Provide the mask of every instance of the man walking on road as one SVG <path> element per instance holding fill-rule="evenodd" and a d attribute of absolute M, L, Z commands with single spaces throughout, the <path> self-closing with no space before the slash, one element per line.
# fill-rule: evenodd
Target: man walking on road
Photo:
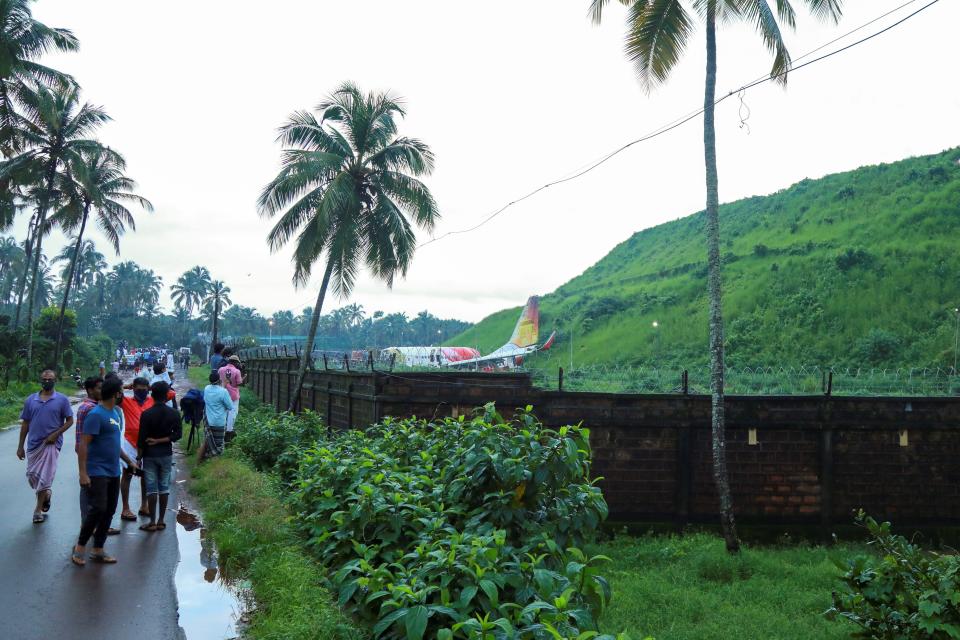
<path fill-rule="evenodd" d="M 75 451 L 79 456 L 79 449 L 81 441 L 81 436 L 83 432 L 83 424 L 86 417 L 98 404 L 101 399 L 101 394 L 103 379 L 99 377 L 88 377 L 84 382 L 84 386 L 87 396 L 76 409 L 75 430 L 76 438 Z M 85 491 L 81 490 L 80 495 L 80 504 L 81 524 L 87 513 L 88 509 L 87 499 L 88 497 Z M 117 535 L 121 533 L 119 528 L 110 527 L 108 531 L 108 535 Z"/>
<path fill-rule="evenodd" d="M 116 407 L 116 402 L 122 395 L 122 381 L 110 378 L 102 384 L 101 399 L 97 406 L 86 415 L 78 453 L 79 463 L 79 480 L 82 492 L 86 492 L 87 512 L 82 524 L 76 545 L 73 549 L 71 559 L 75 565 L 84 566 L 87 543 L 92 535 L 94 541 L 90 556 L 91 560 L 107 564 L 116 563 L 116 559 L 106 554 L 104 547 L 111 521 L 116 509 L 120 486 L 120 460 L 131 466 L 135 463 L 121 450 L 121 413 Z"/>
<path fill-rule="evenodd" d="M 31 487 L 36 493 L 36 504 L 33 516 L 33 523 L 43 523 L 51 506 L 52 494 L 52 485 L 57 468 L 59 453 L 63 443 L 63 433 L 73 425 L 73 413 L 67 397 L 55 391 L 56 375 L 54 371 L 48 369 L 41 373 L 41 391 L 31 395 L 27 398 L 20 416 L 21 426 L 17 455 L 20 460 L 27 459 L 27 467 L 26 476 Z M 24 448 L 26 440 L 26 452 Z"/>
<path fill-rule="evenodd" d="M 235 355 L 230 355 L 226 365 L 218 370 L 223 386 L 227 391 L 230 397 L 233 407 L 228 415 L 226 425 L 225 441 L 229 443 L 232 439 L 234 435 L 234 428 L 240 406 L 240 398 L 239 387 L 244 384 L 244 380 L 238 365 L 241 363 L 239 357 Z"/>
<path fill-rule="evenodd" d="M 226 359 L 223 357 L 222 353 L 224 349 L 224 345 L 219 342 L 213 345 L 213 354 L 210 358 L 209 363 L 212 372 L 215 372 L 226 363 Z"/>

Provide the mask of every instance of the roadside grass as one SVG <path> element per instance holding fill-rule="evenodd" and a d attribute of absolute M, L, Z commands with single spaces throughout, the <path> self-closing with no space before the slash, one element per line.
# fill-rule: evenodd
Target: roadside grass
<path fill-rule="evenodd" d="M 188 378 L 192 384 L 202 390 L 209 382 L 208 377 L 210 373 L 210 368 L 206 365 L 191 365 L 187 372 Z"/>
<path fill-rule="evenodd" d="M 798 545 L 744 548 L 738 557 L 728 555 L 720 538 L 704 533 L 690 533 L 679 536 L 619 536 L 613 540 L 593 547 L 590 552 L 606 555 L 614 560 L 603 569 L 613 588 L 613 601 L 600 620 L 601 629 L 608 633 L 627 631 L 634 640 L 650 636 L 659 640 L 771 640 L 823 640 L 849 638 L 854 627 L 842 621 L 830 621 L 822 614 L 831 606 L 830 592 L 839 587 L 839 571 L 830 561 L 831 556 L 847 557 L 867 550 L 861 545 L 842 545 L 831 548 Z"/>
<path fill-rule="evenodd" d="M 203 511 L 205 522 L 218 548 L 221 566 L 226 576 L 250 580 L 257 605 L 247 635 L 255 640 L 318 639 L 341 640 L 366 638 L 367 634 L 356 627 L 341 613 L 329 591 L 322 586 L 324 571 L 308 554 L 288 522 L 288 514 L 270 475 L 257 473 L 246 463 L 229 452 L 224 456 L 193 467 L 191 488 Z"/>
<path fill-rule="evenodd" d="M 25 399 L 31 394 L 39 390 L 39 384 L 30 382 L 26 383 L 11 381 L 6 388 L 0 390 L 0 430 L 14 425 L 18 420 L 24 404 Z"/>

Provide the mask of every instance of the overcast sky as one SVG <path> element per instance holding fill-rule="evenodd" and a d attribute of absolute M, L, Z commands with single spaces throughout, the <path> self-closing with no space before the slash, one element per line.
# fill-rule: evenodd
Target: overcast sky
<path fill-rule="evenodd" d="M 220 0 L 137 2 L 126 0 L 38 0 L 34 15 L 49 25 L 71 28 L 81 40 L 80 53 L 47 57 L 44 62 L 73 74 L 85 90 L 85 100 L 105 107 L 115 120 L 103 129 L 102 140 L 126 155 L 130 173 L 157 212 L 138 216 L 137 231 L 122 238 L 122 255 L 158 272 L 167 286 L 192 265 L 203 264 L 232 288 L 234 301 L 265 313 L 314 305 L 318 280 L 300 291 L 292 288 L 289 252 L 270 255 L 264 239 L 271 223 L 257 217 L 255 203 L 259 190 L 278 170 L 277 128 L 293 110 L 311 108 L 342 81 L 351 80 L 366 89 L 391 89 L 405 99 L 408 112 L 400 133 L 424 139 L 437 155 L 437 170 L 427 179 L 444 216 L 434 235 L 471 226 L 505 203 L 701 106 L 704 59 L 701 29 L 669 82 L 648 95 L 638 84 L 623 51 L 624 9 L 612 2 L 604 26 L 593 26 L 587 16 L 588 0 L 492 0 L 477 5 L 447 0 L 275 1 L 268 3 Z M 955 31 L 960 19 L 959 0 L 943 0 L 906 24 L 859 47 L 791 75 L 787 91 L 768 83 L 746 93 L 750 129 L 740 128 L 740 101 L 732 97 L 717 108 L 717 122 L 721 201 L 779 190 L 801 179 L 960 145 L 960 85 L 957 81 Z M 677 130 L 634 147 L 582 179 L 553 188 L 510 209 L 478 231 L 445 239 L 420 249 L 408 277 L 391 289 L 362 277 L 351 297 L 368 311 L 420 311 L 475 321 L 500 308 L 522 304 L 529 294 L 546 293 L 585 270 L 633 232 L 703 209 L 702 121 L 698 119 Z M 769 71 L 770 57 L 747 27 L 727 27 L 719 34 L 719 95 Z M 897 6 L 905 0 L 850 0 L 840 25 L 823 25 L 803 16 L 788 40 L 794 58 Z M 871 32 L 927 2 L 923 0 L 839 44 Z M 57 252 L 65 239 L 55 234 L 44 248 L 48 256 Z M 92 237 L 106 254 L 107 243 L 94 232 Z M 328 299 L 325 311 L 345 303 Z M 24 219 L 15 230 L 23 238 Z"/>

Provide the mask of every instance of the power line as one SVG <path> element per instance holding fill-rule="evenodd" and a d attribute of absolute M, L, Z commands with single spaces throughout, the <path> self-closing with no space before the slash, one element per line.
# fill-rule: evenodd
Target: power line
<path fill-rule="evenodd" d="M 634 146 L 665 134 L 702 115 L 706 109 L 702 107 L 643 136 L 625 144 L 571 175 L 547 183 L 520 197 L 505 204 L 472 227 L 447 232 L 442 235 L 420 244 L 419 247 L 427 246 L 451 236 L 469 233 L 485 225 L 514 205 L 522 202 L 551 187 L 575 180 L 596 169 L 621 153 Z M 764 83 L 772 81 L 791 72 L 796 71 L 856 47 L 897 27 L 940 1 L 932 0 L 930 2 L 890 25 L 850 44 L 808 61 L 777 74 L 763 76 L 727 93 L 713 102 L 714 107 L 732 96 Z M 920 0 L 909 0 L 903 4 L 810 51 L 795 60 L 801 60 Z"/>

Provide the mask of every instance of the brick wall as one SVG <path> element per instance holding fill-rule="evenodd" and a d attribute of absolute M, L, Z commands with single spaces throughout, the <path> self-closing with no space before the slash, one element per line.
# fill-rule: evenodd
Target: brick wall
<path fill-rule="evenodd" d="M 850 523 L 852 511 L 861 507 L 903 525 L 960 524 L 960 398 L 872 398 L 809 396 L 727 396 L 727 456 L 735 508 L 741 521 L 774 524 L 813 524 Z M 581 423 L 591 430 L 595 475 L 603 477 L 601 484 L 614 520 L 639 522 L 654 521 L 692 522 L 716 520 L 717 500 L 712 477 L 709 397 L 700 395 L 567 393 L 534 389 L 525 374 L 483 374 L 464 372 L 410 373 L 311 371 L 301 394 L 299 408 L 310 408 L 324 415 L 333 428 L 365 427 L 386 415 L 432 417 L 461 415 L 487 402 L 496 402 L 501 412 L 532 404 L 537 417 L 550 426 Z M 261 399 L 283 410 L 287 407 L 298 364 L 292 357 L 249 361 L 250 386 Z"/>

